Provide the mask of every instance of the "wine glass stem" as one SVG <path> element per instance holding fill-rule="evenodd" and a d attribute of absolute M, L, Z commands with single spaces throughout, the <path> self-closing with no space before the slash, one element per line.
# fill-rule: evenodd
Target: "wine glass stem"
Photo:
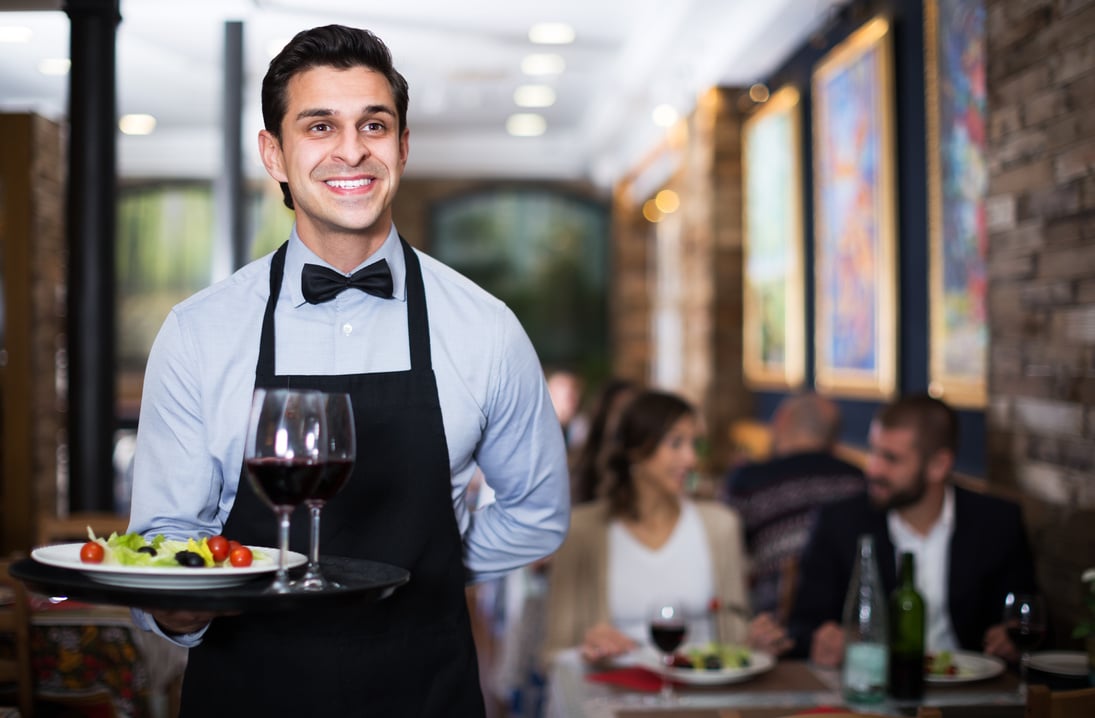
<path fill-rule="evenodd" d="M 1021 697 L 1025 700 L 1028 690 L 1028 674 L 1029 652 L 1026 650 L 1022 650 L 1020 658 L 1020 675 L 1019 692 Z"/>
<path fill-rule="evenodd" d="M 288 560 L 290 527 L 291 511 L 291 507 L 278 507 L 279 527 L 279 557 L 276 581 L 276 585 L 287 585 L 288 581 Z"/>
<path fill-rule="evenodd" d="M 320 517 L 322 504 L 316 503 L 310 503 L 309 506 L 311 519 L 310 524 L 309 570 L 314 570 L 319 568 L 320 524 Z"/>
<path fill-rule="evenodd" d="M 673 701 L 674 693 L 672 681 L 667 673 L 663 673 L 660 694 L 663 702 L 668 703 Z M 664 664 L 667 669 L 672 667 L 673 663 L 671 652 L 670 654 L 664 654 L 662 658 Z"/>

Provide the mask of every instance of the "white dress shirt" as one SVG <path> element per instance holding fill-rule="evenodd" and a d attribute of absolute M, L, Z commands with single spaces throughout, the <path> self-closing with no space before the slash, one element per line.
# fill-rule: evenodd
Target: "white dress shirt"
<path fill-rule="evenodd" d="M 887 515 L 889 533 L 895 549 L 896 565 L 900 571 L 902 553 L 909 552 L 914 555 L 916 587 L 924 601 L 926 610 L 925 649 L 927 653 L 937 653 L 944 650 L 954 651 L 961 649 L 950 620 L 948 605 L 949 595 L 949 550 L 954 527 L 954 492 L 950 486 L 946 486 L 941 514 L 927 535 L 922 535 L 902 520 L 896 511 L 889 511 Z"/>
<path fill-rule="evenodd" d="M 565 446 L 535 350 L 511 309 L 460 274 L 419 251 L 429 320 L 431 350 L 451 469 L 453 507 L 464 542 L 466 565 L 474 580 L 487 580 L 552 553 L 561 544 L 570 518 Z M 182 538 L 220 533 L 237 493 L 263 315 L 269 294 L 270 254 L 177 305 L 166 319 L 151 350 L 146 371 L 136 445 L 130 531 Z M 380 249 L 361 266 L 386 258 L 393 275 L 394 299 L 383 299 L 351 289 L 327 303 L 311 305 L 302 299 L 300 273 L 305 262 L 326 265 L 292 233 L 287 250 L 284 278 L 275 314 L 277 374 L 350 374 L 408 370 L 410 366 L 405 286 L 406 266 L 395 226 Z M 464 496 L 477 467 L 482 470 L 496 500 L 473 513 L 467 509 Z"/>

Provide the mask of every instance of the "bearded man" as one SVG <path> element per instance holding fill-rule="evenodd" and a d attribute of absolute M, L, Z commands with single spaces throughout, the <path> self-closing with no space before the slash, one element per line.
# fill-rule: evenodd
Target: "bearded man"
<path fill-rule="evenodd" d="M 924 394 L 902 397 L 880 409 L 870 425 L 866 491 L 822 508 L 800 564 L 798 585 L 788 632 L 795 641 L 794 653 L 827 668 L 841 665 L 844 652 L 844 634 L 840 624 L 844 601 L 857 557 L 857 538 L 863 534 L 873 535 L 885 595 L 896 589 L 898 556 L 905 551 L 915 555 L 916 583 L 927 608 L 926 651 L 965 650 L 990 653 L 1014 662 L 1019 655 L 1000 622 L 1007 593 L 1036 591 L 1032 554 L 1018 505 L 956 486 L 951 478 L 958 445 L 957 414 L 943 402 Z"/>

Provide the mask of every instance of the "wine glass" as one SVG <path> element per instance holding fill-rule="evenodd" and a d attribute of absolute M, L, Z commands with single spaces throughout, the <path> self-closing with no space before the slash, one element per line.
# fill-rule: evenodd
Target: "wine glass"
<path fill-rule="evenodd" d="M 1010 593 L 1006 596 L 1003 619 L 1006 631 L 1009 638 L 1021 652 L 1019 694 L 1025 700 L 1027 693 L 1027 679 L 1030 651 L 1041 643 L 1046 631 L 1046 611 L 1042 597 L 1036 594 L 1026 593 Z"/>
<path fill-rule="evenodd" d="M 267 592 L 286 593 L 293 590 L 288 578 L 289 531 L 292 511 L 312 493 L 327 456 L 327 446 L 321 439 L 326 434 L 323 394 L 312 390 L 259 388 L 254 391 L 246 440 L 244 463 L 254 491 L 274 510 L 278 520 L 279 558 L 276 576 Z"/>
<path fill-rule="evenodd" d="M 350 476 L 355 459 L 356 436 L 353 413 L 350 397 L 347 393 L 326 393 L 324 397 L 324 410 L 326 421 L 326 436 L 327 458 L 322 463 L 322 470 L 313 490 L 305 501 L 310 513 L 310 539 L 309 558 L 305 574 L 293 584 L 295 588 L 314 591 L 340 587 L 338 583 L 323 576 L 319 567 L 320 522 L 321 511 L 326 502 L 341 490 Z"/>
<path fill-rule="evenodd" d="M 654 605 L 649 618 L 650 639 L 661 653 L 664 667 L 668 669 L 672 667 L 674 653 L 682 644 L 687 633 L 687 625 L 683 608 L 679 603 L 672 601 L 662 601 Z M 667 672 L 663 674 L 661 690 L 662 701 L 668 703 L 674 699 L 673 683 Z"/>

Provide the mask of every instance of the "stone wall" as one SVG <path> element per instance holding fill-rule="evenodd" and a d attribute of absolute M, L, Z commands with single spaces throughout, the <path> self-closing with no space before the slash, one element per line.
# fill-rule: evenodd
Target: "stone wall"
<path fill-rule="evenodd" d="M 988 434 L 988 477 L 991 488 L 1017 497 L 1023 502 L 1038 557 L 1039 575 L 1064 639 L 1081 612 L 1080 572 L 1095 563 L 1095 103 L 1095 3 L 1091 0 L 986 0 L 987 26 L 989 129 L 989 308 L 990 336 Z"/>

